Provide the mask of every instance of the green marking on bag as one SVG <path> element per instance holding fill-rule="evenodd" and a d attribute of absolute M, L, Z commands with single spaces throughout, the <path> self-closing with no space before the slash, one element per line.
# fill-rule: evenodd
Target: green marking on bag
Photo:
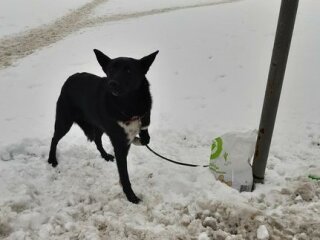
<path fill-rule="evenodd" d="M 223 148 L 223 142 L 221 138 L 222 137 L 217 137 L 219 138 L 216 138 L 212 144 L 211 148 L 212 152 L 210 157 L 211 161 L 213 159 L 215 159 L 220 156 L 221 153 Z"/>
<path fill-rule="evenodd" d="M 211 151 L 212 151 L 216 148 L 216 144 L 215 141 L 214 141 L 211 146 Z"/>

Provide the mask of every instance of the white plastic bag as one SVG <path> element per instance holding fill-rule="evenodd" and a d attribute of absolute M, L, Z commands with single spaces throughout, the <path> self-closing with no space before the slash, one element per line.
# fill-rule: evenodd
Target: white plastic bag
<path fill-rule="evenodd" d="M 227 133 L 220 137 L 214 139 L 211 148 L 210 162 L 209 166 L 212 171 L 217 179 L 236 189 L 241 192 L 244 191 L 251 191 L 253 184 L 252 168 L 250 164 L 251 159 L 254 153 L 257 136 L 257 132 L 255 129 L 254 131 L 242 132 L 233 132 Z"/>

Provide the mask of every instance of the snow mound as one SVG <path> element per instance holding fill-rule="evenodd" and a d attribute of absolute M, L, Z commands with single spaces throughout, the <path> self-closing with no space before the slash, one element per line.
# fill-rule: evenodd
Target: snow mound
<path fill-rule="evenodd" d="M 280 191 L 271 191 L 267 195 L 256 193 L 240 193 L 215 180 L 210 170 L 201 168 L 194 169 L 180 167 L 159 161 L 140 147 L 132 148 L 129 158 L 129 170 L 133 186 L 137 193 L 142 196 L 143 202 L 137 206 L 128 202 L 122 192 L 115 164 L 104 161 L 99 155 L 93 144 L 84 142 L 84 138 L 71 144 L 63 142 L 59 145 L 58 166 L 55 170 L 46 163 L 50 140 L 28 139 L 1 149 L 0 169 L 0 190 L 2 194 L 0 201 L 0 236 L 6 239 L 64 239 L 68 238 L 89 239 L 256 239 L 257 234 L 266 240 L 266 231 L 273 237 L 287 238 L 307 235 L 315 239 L 320 236 L 317 223 L 317 214 L 320 210 L 319 198 L 320 194 L 319 182 L 305 180 L 294 183 Z M 180 153 L 186 152 L 196 137 L 186 140 L 182 133 L 171 134 L 177 144 L 185 142 Z M 172 153 L 175 146 L 160 144 L 158 145 Z M 159 139 L 166 132 L 158 132 Z M 236 196 L 237 202 L 232 201 Z"/>

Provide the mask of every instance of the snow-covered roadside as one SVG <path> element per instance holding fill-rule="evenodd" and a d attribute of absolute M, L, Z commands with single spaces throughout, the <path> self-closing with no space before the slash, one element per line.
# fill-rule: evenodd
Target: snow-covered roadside
<path fill-rule="evenodd" d="M 41 25 L 50 23 L 51 22 L 86 3 L 91 0 L 57 0 L 53 1 L 47 0 L 34 0 L 30 1 L 22 0 L 0 0 L 0 38 L 13 34 L 32 29 Z"/>
<path fill-rule="evenodd" d="M 87 3 L 93 2 L 93 0 L 57 0 L 53 1 L 45 0 L 34 0 L 30 1 L 20 0 L 1 0 L 0 5 L 0 38 L 10 35 L 15 34 L 38 27 L 45 24 L 48 24 L 82 6 Z M 143 0 L 132 1 L 124 0 L 118 1 L 110 0 L 108 1 L 100 1 L 101 3 L 106 2 L 98 7 L 92 12 L 92 17 L 117 14 L 132 13 L 149 10 L 164 8 L 181 7 L 191 5 L 196 5 L 208 3 L 222 3 L 236 0 L 198 0 L 196 3 L 191 0 L 182 0 L 173 2 L 168 0 L 157 1 Z"/>
<path fill-rule="evenodd" d="M 212 138 L 228 131 L 256 128 L 258 123 L 279 6 L 279 0 L 267 1 L 247 1 L 198 9 L 192 9 L 101 25 L 95 28 L 83 30 L 48 48 L 22 59 L 16 65 L 0 71 L 1 157 L 7 161 L 0 161 L 0 236 L 10 239 L 66 239 L 70 238 L 89 239 L 221 239 L 256 239 L 257 235 L 265 237 L 267 232 L 274 239 L 319 239 L 319 183 L 311 181 L 305 176 L 310 172 L 319 170 L 320 138 L 318 81 L 319 71 L 315 64 L 319 61 L 319 34 L 313 30 L 320 24 L 316 18 L 320 6 L 315 0 L 300 6 L 276 129 L 267 172 L 266 184 L 258 186 L 254 193 L 239 193 L 214 180 L 213 175 L 206 169 L 189 169 L 162 162 L 143 148 L 133 147 L 130 156 L 129 170 L 134 189 L 144 200 L 138 207 L 127 202 L 119 185 L 115 164 L 103 162 L 93 144 L 87 143 L 82 133 L 75 127 L 59 146 L 59 168 L 53 169 L 46 164 L 46 159 L 53 126 L 55 102 L 62 84 L 68 75 L 78 71 L 85 71 L 102 74 L 92 52 L 93 48 L 101 49 L 112 57 L 121 55 L 141 57 L 159 48 L 160 52 L 149 74 L 154 100 L 151 131 L 152 147 L 168 155 L 188 162 L 206 163 L 209 156 L 209 148 Z M 111 145 L 106 141 L 106 148 L 111 152 Z"/>
<path fill-rule="evenodd" d="M 10 66 L 19 59 L 29 55 L 35 51 L 55 43 L 70 34 L 86 27 L 93 26 L 107 22 L 120 21 L 127 19 L 140 17 L 174 11 L 191 8 L 215 5 L 237 1 L 238 0 L 209 0 L 191 4 L 190 1 L 182 2 L 178 5 L 167 2 L 163 2 L 162 4 L 154 4 L 155 8 L 151 8 L 152 4 L 143 5 L 138 12 L 137 7 L 144 3 L 143 1 L 135 2 L 133 10 L 129 10 L 130 2 L 120 2 L 126 7 L 118 9 L 121 4 L 111 4 L 106 7 L 105 2 L 110 3 L 106 0 L 92 0 L 81 7 L 74 10 L 55 21 L 45 25 L 40 26 L 16 35 L 6 37 L 0 40 L 0 69 Z M 107 11 L 98 11 L 98 13 L 94 13 L 94 9 L 107 9 Z M 29 16 L 30 19 L 34 20 L 35 16 Z M 106 14 L 101 14 L 101 12 L 106 12 Z M 19 15 L 15 18 L 20 19 Z M 4 22 L 9 21 L 6 18 Z"/>

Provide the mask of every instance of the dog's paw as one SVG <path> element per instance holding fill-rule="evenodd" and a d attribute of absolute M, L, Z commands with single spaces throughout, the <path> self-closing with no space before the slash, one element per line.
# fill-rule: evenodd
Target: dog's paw
<path fill-rule="evenodd" d="M 150 138 L 144 138 L 146 139 L 143 138 L 141 139 L 140 140 L 141 145 L 145 145 L 149 144 L 150 140 Z"/>
<path fill-rule="evenodd" d="M 127 196 L 127 198 L 131 203 L 136 204 L 140 203 L 142 200 L 138 198 L 134 193 L 133 195 Z"/>
<path fill-rule="evenodd" d="M 114 156 L 110 154 L 106 153 L 102 153 L 101 155 L 103 159 L 104 158 L 106 161 L 110 161 L 113 162 L 114 160 Z"/>
<path fill-rule="evenodd" d="M 140 137 L 140 141 L 141 145 L 145 145 L 149 144 L 150 140 L 150 137 L 148 131 L 141 131 L 139 135 Z"/>
<path fill-rule="evenodd" d="M 132 203 L 137 204 L 142 201 L 141 200 L 141 199 L 138 198 L 135 194 L 131 188 L 130 186 L 126 191 L 125 189 L 127 188 L 124 188 L 124 192 L 129 202 L 130 201 Z"/>
<path fill-rule="evenodd" d="M 56 167 L 58 164 L 57 160 L 55 159 L 50 159 L 49 157 L 48 162 L 48 163 L 52 165 L 52 167 Z"/>

